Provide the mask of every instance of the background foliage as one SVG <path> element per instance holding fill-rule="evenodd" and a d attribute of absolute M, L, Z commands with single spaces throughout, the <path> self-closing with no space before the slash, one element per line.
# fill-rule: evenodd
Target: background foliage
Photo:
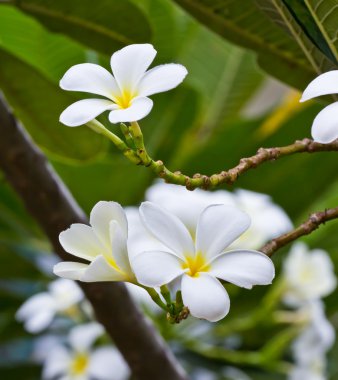
<path fill-rule="evenodd" d="M 156 95 L 154 111 L 141 123 L 149 151 L 155 158 L 162 159 L 173 170 L 211 174 L 235 165 L 240 157 L 251 155 L 260 147 L 284 145 L 309 135 L 313 118 L 323 105 L 318 103 L 298 104 L 299 91 L 317 74 L 337 67 L 338 49 L 337 29 L 338 1 L 248 0 L 174 0 L 95 0 L 95 7 L 90 0 L 9 0 L 0 5 L 0 87 L 14 112 L 44 152 L 83 208 L 88 212 L 99 199 L 114 200 L 126 205 L 136 204 L 142 200 L 145 189 L 152 183 L 154 177 L 144 168 L 135 167 L 99 136 L 84 128 L 67 128 L 58 122 L 60 112 L 74 100 L 74 95 L 61 90 L 58 85 L 59 78 L 72 65 L 86 61 L 101 64 L 108 68 L 110 55 L 116 50 L 130 43 L 152 42 L 159 53 L 154 63 L 179 62 L 188 68 L 189 74 L 182 86 L 169 93 Z M 3 264 L 0 268 L 1 317 L 0 378 L 35 379 L 39 370 L 27 361 L 31 339 L 13 319 L 15 311 L 25 298 L 43 287 L 48 278 L 40 273 L 44 258 L 48 257 L 49 246 L 3 178 L 0 176 L 0 250 Z M 333 153 L 290 157 L 261 167 L 241 177 L 235 186 L 269 194 L 287 211 L 297 225 L 311 211 L 337 205 L 338 193 L 337 160 Z M 337 223 L 333 222 L 306 239 L 310 245 L 327 249 L 338 264 L 338 244 Z M 234 293 L 232 316 L 253 307 L 264 290 L 252 291 L 249 301 L 246 293 L 245 306 L 240 302 L 243 292 Z M 332 295 L 327 301 L 328 313 L 337 326 L 337 313 Z M 338 350 L 337 346 L 333 351 L 330 369 L 333 380 L 337 374 Z M 259 348 L 265 339 L 257 334 L 246 344 L 248 348 Z M 268 372 L 248 368 L 248 374 L 257 379 L 269 378 Z M 221 363 L 203 358 L 203 365 L 215 369 Z M 172 342 L 179 339 L 179 330 L 165 333 Z M 191 362 L 202 360 L 181 351 L 182 358 L 188 357 Z M 279 252 L 275 262 L 279 261 L 284 252 Z"/>

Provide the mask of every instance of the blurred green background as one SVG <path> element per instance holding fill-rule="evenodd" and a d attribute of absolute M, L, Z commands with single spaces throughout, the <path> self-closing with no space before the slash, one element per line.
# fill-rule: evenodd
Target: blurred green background
<path fill-rule="evenodd" d="M 254 154 L 258 148 L 290 144 L 295 140 L 310 136 L 312 120 L 326 102 L 298 104 L 299 93 L 318 73 L 337 68 L 336 46 L 328 43 L 337 29 L 337 1 L 324 1 L 329 12 L 324 25 L 329 36 L 320 34 L 306 12 L 293 1 L 277 1 L 175 0 L 95 0 L 11 0 L 0 3 L 0 87 L 13 111 L 40 147 L 87 213 L 98 200 L 115 200 L 125 206 L 139 203 L 155 177 L 146 168 L 134 166 L 106 141 L 85 127 L 67 128 L 58 122 L 60 113 L 78 96 L 61 90 L 57 84 L 64 72 L 72 65 L 84 62 L 98 63 L 109 69 L 109 57 L 115 50 L 132 43 L 151 42 L 158 52 L 154 64 L 177 62 L 186 66 L 189 74 L 183 84 L 173 91 L 153 96 L 154 110 L 141 124 L 148 150 L 154 158 L 163 160 L 169 168 L 190 174 L 199 173 L 211 174 L 232 167 L 242 157 Z M 14 319 L 14 312 L 28 296 L 42 289 L 50 279 L 41 273 L 39 258 L 49 256 L 50 247 L 0 172 L 0 251 L 2 262 L 0 269 L 0 379 L 37 379 L 40 369 L 28 361 L 32 339 Z M 266 164 L 244 175 L 231 190 L 238 187 L 268 194 L 285 209 L 296 225 L 305 219 L 309 212 L 338 205 L 337 158 L 334 153 L 319 153 L 314 155 L 301 154 Z M 338 222 L 331 222 L 304 240 L 312 247 L 320 247 L 328 251 L 334 261 L 338 264 Z M 234 291 L 230 319 L 254 307 L 266 289 L 256 289 L 249 295 L 238 290 Z M 207 359 L 192 354 L 182 346 L 179 351 L 181 357 L 215 371 L 228 361 Z M 270 332 L 255 331 L 245 343 L 247 349 L 259 349 L 269 337 Z M 337 293 L 327 299 L 327 313 L 338 328 Z M 330 354 L 330 379 L 338 379 L 338 344 Z M 249 366 L 246 371 L 254 379 L 272 379 L 270 371 Z M 174 346 L 179 340 L 179 330 L 161 328 Z M 274 261 L 278 265 L 286 250 L 277 253 Z M 118 134 L 117 125 L 110 128 Z M 273 373 L 273 379 L 279 379 L 279 375 Z"/>

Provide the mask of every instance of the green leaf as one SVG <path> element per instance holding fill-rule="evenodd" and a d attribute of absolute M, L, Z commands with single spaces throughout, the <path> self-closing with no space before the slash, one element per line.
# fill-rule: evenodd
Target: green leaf
<path fill-rule="evenodd" d="M 303 89 L 310 80 L 318 73 L 311 65 L 296 41 L 284 30 L 280 28 L 271 20 L 269 16 L 260 10 L 257 4 L 253 1 L 245 1 L 245 12 L 243 12 L 243 2 L 228 0 L 174 0 L 204 24 L 228 40 L 237 44 L 255 51 L 258 56 L 258 62 L 263 69 L 277 78 L 295 87 Z"/>
<path fill-rule="evenodd" d="M 101 136 L 95 134 L 87 128 L 83 127 L 75 128 L 70 128 L 60 124 L 58 121 L 60 113 L 70 104 L 77 99 L 68 93 L 61 90 L 53 83 L 43 77 L 33 68 L 1 49 L 0 50 L 0 86 L 18 119 L 22 122 L 37 144 L 52 154 L 62 157 L 78 160 L 85 160 L 92 159 L 105 151 L 106 143 Z"/>
<path fill-rule="evenodd" d="M 338 0 L 303 0 L 299 1 L 291 0 L 283 0 L 292 12 L 304 30 L 318 48 L 330 59 L 337 64 L 338 60 L 337 22 L 338 12 Z"/>
<path fill-rule="evenodd" d="M 151 39 L 151 31 L 147 20 L 142 12 L 135 6 L 127 0 L 120 1 L 102 0 L 74 0 L 70 1 L 66 0 L 10 0 L 10 2 L 26 13 L 33 16 L 37 19 L 46 27 L 52 31 L 65 34 L 84 45 L 101 52 L 109 55 L 114 51 L 128 44 L 146 42 Z"/>

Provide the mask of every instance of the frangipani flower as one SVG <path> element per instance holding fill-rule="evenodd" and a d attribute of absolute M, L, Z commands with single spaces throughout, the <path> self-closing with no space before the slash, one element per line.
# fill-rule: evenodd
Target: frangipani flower
<path fill-rule="evenodd" d="M 59 279 L 49 284 L 47 292 L 38 293 L 27 300 L 19 309 L 16 314 L 17 320 L 24 322 L 25 329 L 31 333 L 39 333 L 50 325 L 57 314 L 66 315 L 80 302 L 83 300 L 83 293 L 76 283 L 72 281 L 64 279 Z"/>
<path fill-rule="evenodd" d="M 247 214 L 234 207 L 222 205 L 210 205 L 201 213 L 198 222 L 194 241 L 184 224 L 173 214 L 150 202 L 145 202 L 140 207 L 140 214 L 143 222 L 148 230 L 168 248 L 165 252 L 159 250 L 143 252 L 135 256 L 132 260 L 132 265 L 139 283 L 151 287 L 162 286 L 180 277 L 183 301 L 193 316 L 211 321 L 217 321 L 221 319 L 228 313 L 230 306 L 229 296 L 221 283 L 218 279 L 230 282 L 242 287 L 250 289 L 254 285 L 269 285 L 274 277 L 274 266 L 271 260 L 261 252 L 246 250 L 238 250 L 225 252 L 225 248 L 237 238 L 249 227 L 250 219 Z"/>
<path fill-rule="evenodd" d="M 338 102 L 334 102 L 323 109 L 316 117 L 313 122 L 311 133 L 314 140 L 320 143 L 328 143 L 338 138 Z M 310 83 L 305 90 L 300 101 L 303 102 L 319 96 L 338 93 L 338 70 L 333 70 L 320 75 L 311 82 Z"/>
<path fill-rule="evenodd" d="M 68 347 L 61 344 L 53 347 L 47 355 L 43 368 L 42 378 L 45 380 L 63 379 L 61 380 L 108 380 L 112 379 L 117 380 L 127 380 L 129 376 L 129 368 L 120 354 L 113 346 L 106 346 L 95 348 L 92 347 L 95 342 L 103 333 L 103 327 L 97 323 L 93 322 L 87 324 L 78 326 L 72 329 L 68 338 Z"/>
<path fill-rule="evenodd" d="M 151 44 L 134 44 L 126 47 L 114 53 L 111 58 L 111 67 L 113 75 L 104 68 L 95 64 L 87 63 L 75 65 L 68 70 L 60 81 L 60 87 L 65 90 L 86 92 L 102 96 L 106 99 L 87 99 L 76 102 L 67 108 L 60 116 L 60 121 L 64 124 L 72 127 L 82 125 L 92 120 L 105 111 L 110 111 L 109 116 L 110 123 L 138 121 L 148 115 L 152 108 L 153 102 L 148 96 L 173 89 L 181 83 L 187 74 L 186 68 L 178 64 L 167 64 L 158 66 L 146 71 L 154 59 L 157 52 Z"/>
<path fill-rule="evenodd" d="M 54 273 L 58 276 L 86 282 L 107 281 L 133 281 L 134 277 L 133 273 L 130 267 L 127 249 L 127 242 L 128 228 L 126 216 L 121 206 L 115 202 L 111 202 L 101 201 L 96 204 L 92 210 L 90 216 L 90 226 L 83 224 L 72 224 L 69 229 L 61 233 L 59 239 L 62 246 L 68 253 L 90 262 L 89 264 L 74 262 L 61 262 L 54 266 Z"/>
<path fill-rule="evenodd" d="M 284 262 L 284 277 L 286 282 L 287 290 L 284 296 L 284 300 L 287 304 L 294 305 L 300 305 L 305 302 L 327 296 L 336 288 L 337 280 L 334 271 L 333 264 L 328 253 L 321 249 L 309 250 L 304 243 L 299 242 L 294 244 L 287 258 Z"/>

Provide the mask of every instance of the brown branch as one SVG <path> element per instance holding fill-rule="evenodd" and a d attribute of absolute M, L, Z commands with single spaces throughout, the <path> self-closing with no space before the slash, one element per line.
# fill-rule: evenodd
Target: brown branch
<path fill-rule="evenodd" d="M 61 247 L 58 240 L 59 233 L 74 223 L 87 223 L 86 217 L 42 153 L 33 143 L 9 111 L 4 101 L 0 97 L 0 166 L 9 182 L 21 197 L 27 209 L 38 222 L 50 240 L 57 254 L 64 260 L 72 259 Z M 145 318 L 132 301 L 123 283 L 94 283 L 81 285 L 86 295 L 92 304 L 98 320 L 103 324 L 130 366 L 135 377 L 140 380 L 160 379 L 165 380 L 187 380 L 184 372 L 152 325 Z"/>
<path fill-rule="evenodd" d="M 318 229 L 321 224 L 324 224 L 328 221 L 338 218 L 338 207 L 323 211 L 312 213 L 308 219 L 297 228 L 274 239 L 270 241 L 258 250 L 270 257 L 278 250 L 288 244 L 294 241 L 300 237 L 309 234 Z"/>

